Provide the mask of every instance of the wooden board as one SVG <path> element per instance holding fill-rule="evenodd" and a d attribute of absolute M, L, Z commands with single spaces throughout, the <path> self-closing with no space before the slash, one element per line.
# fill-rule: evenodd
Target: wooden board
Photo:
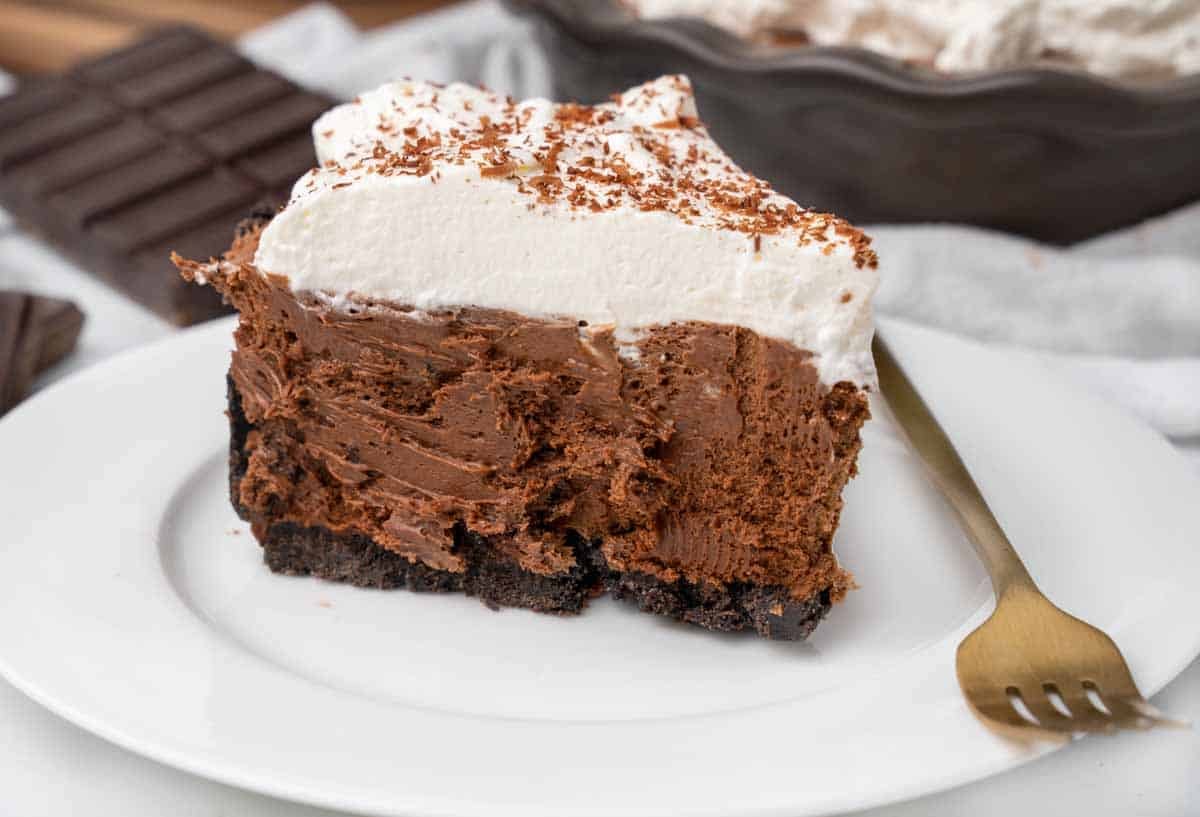
<path fill-rule="evenodd" d="M 16 73 L 31 73 L 61 69 L 82 58 L 109 50 L 131 41 L 148 28 L 170 22 L 185 22 L 200 26 L 224 38 L 231 38 L 306 5 L 306 0 L 91 0 L 0 0 L 0 67 Z M 361 27 L 369 28 L 449 4 L 447 0 L 347 0 L 334 3 Z"/>

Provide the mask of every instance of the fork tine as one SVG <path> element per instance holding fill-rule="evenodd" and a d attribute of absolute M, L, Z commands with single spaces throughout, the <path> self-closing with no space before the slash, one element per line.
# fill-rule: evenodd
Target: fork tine
<path fill-rule="evenodd" d="M 1108 731 L 1114 728 L 1147 730 L 1156 726 L 1189 727 L 1188 723 L 1172 719 L 1141 697 L 1130 680 L 1129 688 L 1116 693 L 1105 693 L 1093 684 L 1092 688 L 1099 699 L 1107 709 L 1107 714 L 1096 708 L 1083 685 L 1065 687 L 1069 692 L 1063 697 L 1067 705 L 1078 717 L 1096 721 L 1102 725 L 1100 731 Z"/>
<path fill-rule="evenodd" d="M 1131 728 L 1147 729 L 1157 725 L 1181 727 L 1190 727 L 1189 723 L 1173 719 L 1148 702 L 1140 693 L 1131 675 L 1127 672 L 1115 676 L 1111 673 L 1099 683 L 1090 680 L 1082 682 L 1084 689 L 1090 688 L 1116 718 L 1133 722 Z"/>
<path fill-rule="evenodd" d="M 1160 725 L 1176 728 L 1192 728 L 1192 723 L 1186 720 L 1173 718 L 1162 711 L 1155 706 L 1139 696 L 1130 700 L 1130 703 L 1141 711 L 1144 715 Z"/>
<path fill-rule="evenodd" d="M 1063 703 L 1071 714 L 1065 717 L 1051 702 L 1049 697 L 1036 693 L 1023 699 L 1034 715 L 1045 728 L 1072 733 L 1107 733 L 1115 730 L 1117 725 L 1110 716 L 1094 708 L 1084 696 L 1073 700 L 1060 692 Z"/>
<path fill-rule="evenodd" d="M 1065 684 L 1058 687 L 1063 703 L 1066 704 L 1076 728 L 1080 732 L 1112 732 L 1117 728 L 1117 724 L 1109 713 L 1101 709 L 1096 708 L 1082 686 L 1072 686 Z"/>
<path fill-rule="evenodd" d="M 1022 729 L 1037 728 L 1036 724 L 1032 724 L 1013 708 L 1006 696 L 1001 700 L 992 699 L 985 702 L 972 702 L 974 708 L 978 714 L 989 720 L 994 721 L 1005 726 Z"/>
<path fill-rule="evenodd" d="M 1069 732 L 1083 731 L 1087 728 L 1082 722 L 1072 717 L 1065 716 L 1055 708 L 1047 698 L 1039 694 L 1024 697 L 1025 704 L 1041 726 L 1047 729 Z"/>
<path fill-rule="evenodd" d="M 1170 726 L 1187 728 L 1187 724 L 1170 718 L 1140 697 L 1112 696 L 1105 696 L 1104 701 L 1112 713 L 1114 718 L 1122 728 L 1132 729 L 1147 730 L 1156 726 Z"/>
<path fill-rule="evenodd" d="M 975 715 L 994 732 L 1011 740 L 1026 742 L 1033 740 L 1062 742 L 1071 740 L 1071 732 L 1044 727 L 1035 722 L 1028 720 L 1021 714 L 1005 699 L 1003 703 L 993 700 L 980 706 L 972 703 L 971 708 Z"/>
<path fill-rule="evenodd" d="M 1101 733 L 1108 733 L 1114 731 L 1118 726 L 1110 715 L 1095 708 L 1087 698 L 1082 695 L 1077 696 L 1063 695 L 1063 701 L 1072 714 L 1071 723 L 1076 732 Z"/>

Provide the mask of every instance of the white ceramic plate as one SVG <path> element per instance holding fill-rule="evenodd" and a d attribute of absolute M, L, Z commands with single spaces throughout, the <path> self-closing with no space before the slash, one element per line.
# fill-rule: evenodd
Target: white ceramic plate
<path fill-rule="evenodd" d="M 990 592 L 968 544 L 883 416 L 868 427 L 860 477 L 851 485 L 836 548 L 861 585 L 804 646 L 707 633 L 641 614 L 605 599 L 574 619 L 487 609 L 471 598 L 363 590 L 270 574 L 226 497 L 224 378 L 231 322 L 221 322 L 186 332 L 84 372 L 31 400 L 0 422 L 0 672 L 55 712 L 123 746 L 198 774 L 283 797 L 378 814 L 525 817 L 587 815 L 803 815 L 859 808 L 933 791 L 1009 768 L 1051 748 L 1014 746 L 991 735 L 972 718 L 960 697 L 953 674 L 954 647 L 991 609 Z M 1122 646 L 1144 691 L 1157 691 L 1200 651 L 1200 597 L 1193 584 L 1200 571 L 1200 483 L 1163 440 L 1113 409 L 1063 386 L 1034 362 L 903 325 L 884 324 L 894 345 L 954 437 L 1037 580 L 1065 607 L 1107 629 Z"/>

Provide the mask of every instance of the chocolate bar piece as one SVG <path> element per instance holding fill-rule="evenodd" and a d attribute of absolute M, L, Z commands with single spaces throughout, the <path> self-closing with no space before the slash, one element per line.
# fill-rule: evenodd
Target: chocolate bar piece
<path fill-rule="evenodd" d="M 5 413 L 28 395 L 34 376 L 63 359 L 74 347 L 83 324 L 83 314 L 74 304 L 65 300 L 12 291 L 0 291 L 0 416 Z"/>
<path fill-rule="evenodd" d="M 228 310 L 211 291 L 182 282 L 168 258 L 173 250 L 193 259 L 219 256 L 229 244 L 238 221 L 255 206 L 284 204 L 294 180 L 315 164 L 310 128 L 313 120 L 334 103 L 329 98 L 303 90 L 276 74 L 257 68 L 238 53 L 196 29 L 166 28 L 127 48 L 81 64 L 63 75 L 28 82 L 14 95 L 0 100 L 0 203 L 90 271 L 176 324 L 184 325 L 211 318 Z"/>

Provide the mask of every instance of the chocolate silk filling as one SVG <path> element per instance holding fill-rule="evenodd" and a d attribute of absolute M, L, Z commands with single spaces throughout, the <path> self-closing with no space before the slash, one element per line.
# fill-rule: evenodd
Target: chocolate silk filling
<path fill-rule="evenodd" d="M 781 587 L 796 601 L 823 592 L 836 601 L 852 583 L 829 549 L 842 505 L 841 488 L 854 473 L 861 425 L 868 416 L 866 396 L 850 383 L 822 387 L 807 352 L 739 327 L 693 322 L 652 327 L 623 349 L 610 331 L 490 309 L 468 308 L 422 313 L 391 305 L 352 301 L 333 307 L 307 294 L 293 294 L 282 277 L 262 276 L 251 266 L 258 233 L 252 231 L 235 242 L 220 273 L 204 272 L 241 313 L 230 374 L 250 429 L 245 442 L 245 472 L 235 490 L 261 541 L 270 525 L 285 523 L 369 537 L 376 545 L 436 570 L 461 573 L 466 567 L 454 533 L 463 526 L 531 573 L 557 577 L 576 566 L 575 540 L 595 542 L 609 570 L 711 586 L 733 583 Z M 185 274 L 202 268 L 183 261 Z"/>

